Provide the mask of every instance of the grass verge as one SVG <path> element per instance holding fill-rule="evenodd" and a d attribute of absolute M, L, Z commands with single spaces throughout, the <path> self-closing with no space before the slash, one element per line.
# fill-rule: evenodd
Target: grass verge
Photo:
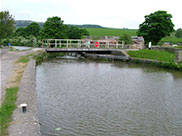
<path fill-rule="evenodd" d="M 141 63 L 145 63 L 142 59 L 149 60 L 153 60 L 158 62 L 152 62 L 149 64 L 152 64 L 162 68 L 166 68 L 171 69 L 178 70 L 182 71 L 182 63 L 179 63 L 177 64 L 174 62 L 175 54 L 170 52 L 157 50 L 153 50 L 143 49 L 144 50 L 134 51 L 128 51 L 129 56 L 133 58 L 134 58 L 134 62 L 138 64 Z"/>
<path fill-rule="evenodd" d="M 25 56 L 20 57 L 18 61 L 16 62 L 15 66 L 15 70 L 9 80 L 8 83 L 9 88 L 6 88 L 5 93 L 5 97 L 3 102 L 0 108 L 0 134 L 3 136 L 8 136 L 8 128 L 12 120 L 12 116 L 13 112 L 16 108 L 16 104 L 15 103 L 17 98 L 17 94 L 21 79 L 23 75 L 25 69 L 30 59 L 28 58 L 34 54 L 30 54 Z"/>
<path fill-rule="evenodd" d="M 1 106 L 0 111 L 0 121 L 1 123 L 0 128 L 0 132 L 2 136 L 8 135 L 8 131 L 9 123 L 12 119 L 11 118 L 12 115 L 14 110 L 15 110 L 16 106 L 15 102 L 16 102 L 17 97 L 18 87 L 11 87 L 13 88 L 8 88 L 6 89 L 6 93 L 5 98 Z"/>
<path fill-rule="evenodd" d="M 144 50 L 134 51 L 128 51 L 129 56 L 133 58 L 137 58 L 148 59 L 155 60 L 163 62 L 174 62 L 175 56 L 175 55 L 176 54 L 172 53 L 166 51 L 154 50 L 142 49 Z"/>

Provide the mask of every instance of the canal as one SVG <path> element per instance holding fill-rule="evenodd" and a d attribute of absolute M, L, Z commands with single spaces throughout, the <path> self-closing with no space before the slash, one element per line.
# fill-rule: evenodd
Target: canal
<path fill-rule="evenodd" d="M 120 62 L 106 62 L 88 61 L 73 59 L 60 59 L 58 60 L 53 60 L 42 63 L 36 70 L 36 84 L 38 103 L 38 112 L 42 136 L 153 136 L 182 136 L 182 72 L 167 70 L 149 66 L 142 66 Z"/>

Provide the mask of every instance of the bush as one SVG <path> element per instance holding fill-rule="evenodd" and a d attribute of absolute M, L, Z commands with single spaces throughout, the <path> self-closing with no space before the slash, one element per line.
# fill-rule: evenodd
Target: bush
<path fill-rule="evenodd" d="M 124 41 L 126 45 L 127 44 L 132 44 L 132 40 L 130 36 L 127 34 L 123 34 L 125 35 L 122 35 L 119 39 L 120 42 Z"/>

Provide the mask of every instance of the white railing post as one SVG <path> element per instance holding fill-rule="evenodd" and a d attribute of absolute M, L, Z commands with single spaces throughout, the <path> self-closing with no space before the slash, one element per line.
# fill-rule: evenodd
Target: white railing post
<path fill-rule="evenodd" d="M 57 48 L 57 39 L 55 39 L 55 48 Z"/>
<path fill-rule="evenodd" d="M 67 41 L 66 48 L 68 48 L 68 39 Z"/>
<path fill-rule="evenodd" d="M 61 39 L 60 41 L 60 49 L 61 47 Z"/>
<path fill-rule="evenodd" d="M 116 48 L 118 48 L 118 42 L 116 42 Z"/>

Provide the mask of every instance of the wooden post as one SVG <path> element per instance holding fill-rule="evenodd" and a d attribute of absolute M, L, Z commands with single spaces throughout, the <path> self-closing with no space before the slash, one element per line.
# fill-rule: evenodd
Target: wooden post
<path fill-rule="evenodd" d="M 122 41 L 122 48 L 124 48 L 124 41 Z"/>
<path fill-rule="evenodd" d="M 116 42 L 116 48 L 118 48 L 118 42 Z"/>
<path fill-rule="evenodd" d="M 68 48 L 68 39 L 67 41 L 66 48 Z"/>
<path fill-rule="evenodd" d="M 55 39 L 55 48 L 57 48 L 57 39 Z"/>
<path fill-rule="evenodd" d="M 60 41 L 60 49 L 61 47 L 61 39 Z"/>
<path fill-rule="evenodd" d="M 108 45 L 108 49 L 109 47 L 109 40 L 108 43 L 107 42 Z"/>

